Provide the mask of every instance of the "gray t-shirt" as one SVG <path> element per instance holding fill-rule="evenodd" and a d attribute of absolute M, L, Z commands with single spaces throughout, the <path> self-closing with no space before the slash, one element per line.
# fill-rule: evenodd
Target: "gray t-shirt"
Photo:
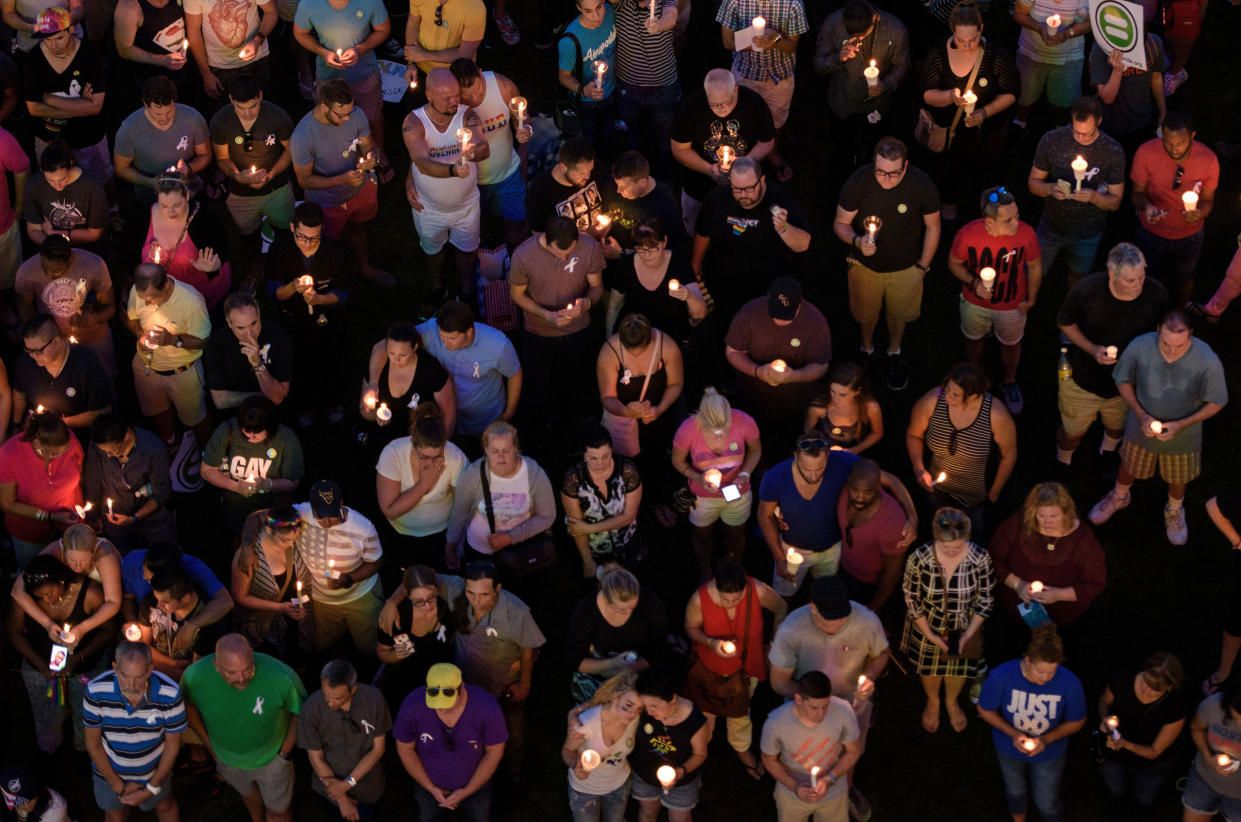
<path fill-rule="evenodd" d="M 480 621 L 475 619 L 472 606 L 468 632 L 460 630 L 456 633 L 457 660 L 467 681 L 484 689 L 497 698 L 510 686 L 519 680 L 521 655 L 524 648 L 534 649 L 545 645 L 546 639 L 534 621 L 527 605 L 510 592 L 502 589 L 495 605 Z M 451 604 L 464 592 L 464 582 L 461 578 L 448 575 L 439 575 L 441 593 Z"/>
<path fill-rule="evenodd" d="M 841 698 L 832 696 L 822 721 L 810 728 L 796 715 L 794 702 L 788 702 L 770 713 L 762 729 L 761 750 L 764 755 L 777 757 L 799 784 L 809 785 L 811 780 L 810 768 L 818 765 L 820 778 L 824 777 L 844 754 L 844 745 L 859 740 L 859 724 L 850 703 Z M 836 797 L 847 790 L 848 780 L 840 778 L 827 789 L 824 800 Z M 777 790 L 792 795 L 785 786 L 777 783 Z"/>
<path fill-rule="evenodd" d="M 360 147 L 361 139 L 371 136 L 366 117 L 357 109 L 343 125 L 335 126 L 321 123 L 316 119 L 313 110 L 304 116 L 294 129 L 291 140 L 291 152 L 293 165 L 311 165 L 315 174 L 330 177 L 356 169 L 363 154 Z M 357 194 L 362 186 L 340 185 L 325 189 L 306 190 L 307 199 L 320 204 L 325 209 L 341 205 Z"/>
<path fill-rule="evenodd" d="M 834 695 L 851 701 L 857 686 L 857 678 L 863 671 L 867 658 L 879 657 L 889 646 L 881 622 L 873 612 L 856 602 L 852 602 L 852 611 L 841 630 L 834 634 L 828 634 L 815 625 L 810 604 L 794 610 L 781 625 L 774 638 L 769 655 L 772 667 L 792 668 L 794 680 L 810 670 L 820 670 L 830 678 Z"/>
<path fill-rule="evenodd" d="M 298 730 L 298 745 L 304 749 L 321 751 L 333 772 L 340 777 L 347 777 L 360 760 L 372 750 L 375 740 L 388 734 L 392 728 L 390 712 L 381 692 L 370 685 L 358 684 L 347 711 L 343 712 L 330 709 L 321 690 L 311 694 L 301 708 Z M 385 787 L 384 766 L 377 762 L 348 793 L 351 797 L 365 803 L 374 803 L 383 795 Z M 312 790 L 325 798 L 328 794 L 319 779 L 311 779 Z"/>
<path fill-rule="evenodd" d="M 117 132 L 114 144 L 114 152 L 117 156 L 131 158 L 135 169 L 142 174 L 153 177 L 174 166 L 181 160 L 188 164 L 195 154 L 195 146 L 209 144 L 209 132 L 206 120 L 199 112 L 188 106 L 177 103 L 173 122 L 167 129 L 161 130 L 150 121 L 144 108 L 140 108 L 125 119 Z M 156 201 L 155 189 L 135 186 L 135 199 L 148 206 Z"/>
<path fill-rule="evenodd" d="M 1167 363 L 1159 349 L 1158 332 L 1149 332 L 1136 338 L 1126 346 L 1113 370 L 1113 378 L 1118 386 L 1127 383 L 1133 384 L 1139 404 L 1158 421 L 1177 420 L 1193 414 L 1208 402 L 1224 405 L 1229 401 L 1224 371 L 1220 359 L 1206 343 L 1193 336 L 1188 351 L 1172 363 Z M 1202 448 L 1202 422 L 1189 426 L 1167 441 L 1143 434 L 1138 416 L 1130 414 L 1126 428 L 1126 437 L 1148 451 L 1158 454 L 1181 454 L 1192 453 Z"/>
<path fill-rule="evenodd" d="M 1235 759 L 1241 759 L 1241 727 L 1228 719 L 1228 714 L 1222 703 L 1222 694 L 1216 693 L 1200 703 L 1195 718 L 1207 725 L 1206 736 L 1208 747 L 1215 753 L 1224 753 Z M 1194 758 L 1194 766 L 1207 784 L 1220 795 L 1236 800 L 1241 798 L 1241 769 L 1226 775 L 1217 773 L 1211 763 L 1205 761 L 1199 751 Z"/>
<path fill-rule="evenodd" d="M 1125 183 L 1125 154 L 1119 143 L 1101 130 L 1092 144 L 1083 146 L 1074 139 L 1072 126 L 1062 126 L 1048 132 L 1040 139 L 1032 166 L 1048 172 L 1047 181 L 1054 183 L 1059 179 L 1075 185 L 1075 179 L 1071 164 L 1079 154 L 1087 161 L 1087 171 L 1082 186 L 1099 190 L 1103 185 L 1112 190 Z M 1044 209 L 1039 228 L 1050 231 L 1063 238 L 1086 238 L 1102 233 L 1106 225 L 1107 212 L 1095 205 L 1068 200 L 1057 200 L 1050 196 L 1044 199 Z"/>
<path fill-rule="evenodd" d="M 1165 60 L 1163 43 L 1157 35 L 1148 33 L 1146 39 L 1147 72 L 1128 67 L 1124 71 L 1116 97 L 1112 103 L 1103 105 L 1104 112 L 1102 126 L 1107 133 L 1116 136 L 1127 135 L 1153 126 L 1154 104 L 1150 66 L 1163 68 Z M 1113 72 L 1107 56 L 1096 43 L 1091 49 L 1089 56 L 1090 82 L 1098 86 L 1106 85 Z"/>

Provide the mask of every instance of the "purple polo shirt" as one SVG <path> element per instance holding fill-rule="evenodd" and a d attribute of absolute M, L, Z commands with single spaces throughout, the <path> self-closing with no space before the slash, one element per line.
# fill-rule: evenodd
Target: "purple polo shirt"
<path fill-rule="evenodd" d="M 446 792 L 465 787 L 478 767 L 488 746 L 505 742 L 508 737 L 505 721 L 498 703 L 489 693 L 475 686 L 466 684 L 467 704 L 453 729 L 447 729 L 434 710 L 427 707 L 425 687 L 417 688 L 402 702 L 393 730 L 393 736 L 398 742 L 415 744 L 416 752 L 432 782 Z M 448 743 L 449 734 L 453 742 Z"/>

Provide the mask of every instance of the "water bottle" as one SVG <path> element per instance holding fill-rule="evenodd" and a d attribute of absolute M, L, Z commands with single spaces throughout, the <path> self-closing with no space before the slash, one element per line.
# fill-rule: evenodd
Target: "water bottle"
<path fill-rule="evenodd" d="M 133 491 L 135 499 L 144 499 L 150 496 L 153 490 L 151 484 L 149 483 Z"/>
<path fill-rule="evenodd" d="M 1058 377 L 1061 382 L 1068 379 L 1073 375 L 1072 367 L 1069 361 L 1067 347 L 1061 347 L 1058 363 Z"/>

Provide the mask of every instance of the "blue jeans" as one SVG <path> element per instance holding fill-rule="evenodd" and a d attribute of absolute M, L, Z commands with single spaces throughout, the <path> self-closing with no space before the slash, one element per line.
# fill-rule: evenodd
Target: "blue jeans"
<path fill-rule="evenodd" d="M 592 100 L 583 96 L 580 101 L 580 118 L 582 129 L 582 135 L 597 144 L 610 138 L 613 133 L 617 117 L 616 92 L 600 101 Z"/>
<path fill-rule="evenodd" d="M 455 812 L 439 806 L 433 796 L 420 785 L 414 783 L 415 797 L 418 807 L 418 822 L 441 822 L 441 820 L 462 819 L 468 822 L 491 822 L 491 784 L 489 780 L 483 787 L 460 803 Z"/>
<path fill-rule="evenodd" d="M 627 780 L 622 786 L 607 794 L 597 795 L 580 792 L 569 786 L 568 791 L 570 809 L 574 822 L 623 822 L 631 786 L 631 781 Z"/>
<path fill-rule="evenodd" d="M 666 86 L 644 87 L 618 84 L 618 99 L 619 115 L 626 125 L 626 146 L 628 150 L 639 151 L 652 160 L 654 176 L 666 180 L 672 167 L 671 134 L 677 106 L 680 96 L 680 85 L 675 82 Z"/>
<path fill-rule="evenodd" d="M 1171 295 L 1175 299 L 1180 284 L 1192 280 L 1202 254 L 1205 231 L 1200 230 L 1188 237 L 1177 239 L 1165 239 L 1154 234 L 1139 223 L 1136 232 L 1134 241 L 1146 257 L 1148 275 L 1153 275 L 1167 286 Z"/>
<path fill-rule="evenodd" d="M 1062 237 L 1049 229 L 1045 221 L 1041 221 L 1036 231 L 1040 246 L 1043 271 L 1048 272 L 1060 252 L 1064 251 L 1066 255 L 1066 262 L 1070 272 L 1070 284 L 1093 270 L 1094 262 L 1102 237 L 1101 233 L 1087 237 L 1075 238 Z"/>
<path fill-rule="evenodd" d="M 1115 800 L 1122 800 L 1127 796 L 1132 797 L 1135 804 L 1142 808 L 1149 808 L 1153 806 L 1159 793 L 1171 774 L 1172 770 L 1172 762 L 1165 763 L 1142 769 L 1134 769 L 1125 767 L 1106 759 L 1099 765 L 1101 775 L 1109 793 Z"/>
<path fill-rule="evenodd" d="M 1026 760 L 1019 760 L 997 752 L 999 762 L 1005 785 L 1006 804 L 1010 813 L 1014 815 L 1023 815 L 1027 813 L 1031 794 L 1044 822 L 1061 822 L 1064 818 L 1064 809 L 1060 794 L 1061 783 L 1066 762 L 1065 756 L 1049 762 L 1037 763 Z"/>

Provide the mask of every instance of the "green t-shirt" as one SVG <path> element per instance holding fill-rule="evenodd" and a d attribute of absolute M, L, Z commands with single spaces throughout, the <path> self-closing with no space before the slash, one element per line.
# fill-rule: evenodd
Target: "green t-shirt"
<path fill-rule="evenodd" d="M 244 689 L 238 689 L 227 683 L 214 668 L 215 653 L 200 659 L 185 670 L 180 683 L 184 700 L 195 707 L 201 714 L 217 758 L 226 765 L 243 770 L 255 770 L 271 762 L 278 754 L 293 715 L 299 714 L 307 693 L 294 671 L 282 661 L 261 653 L 254 653 L 255 675 Z"/>
<path fill-rule="evenodd" d="M 256 478 L 285 479 L 300 481 L 304 472 L 303 450 L 296 435 L 284 425 L 279 425 L 275 433 L 260 443 L 251 443 L 242 432 L 235 417 L 217 427 L 208 442 L 203 455 L 203 466 L 217 467 L 236 480 L 245 481 L 252 475 Z M 273 502 L 271 494 L 256 494 L 249 497 L 230 491 L 222 491 L 222 497 L 226 505 L 238 511 L 247 513 L 271 506 Z"/>

